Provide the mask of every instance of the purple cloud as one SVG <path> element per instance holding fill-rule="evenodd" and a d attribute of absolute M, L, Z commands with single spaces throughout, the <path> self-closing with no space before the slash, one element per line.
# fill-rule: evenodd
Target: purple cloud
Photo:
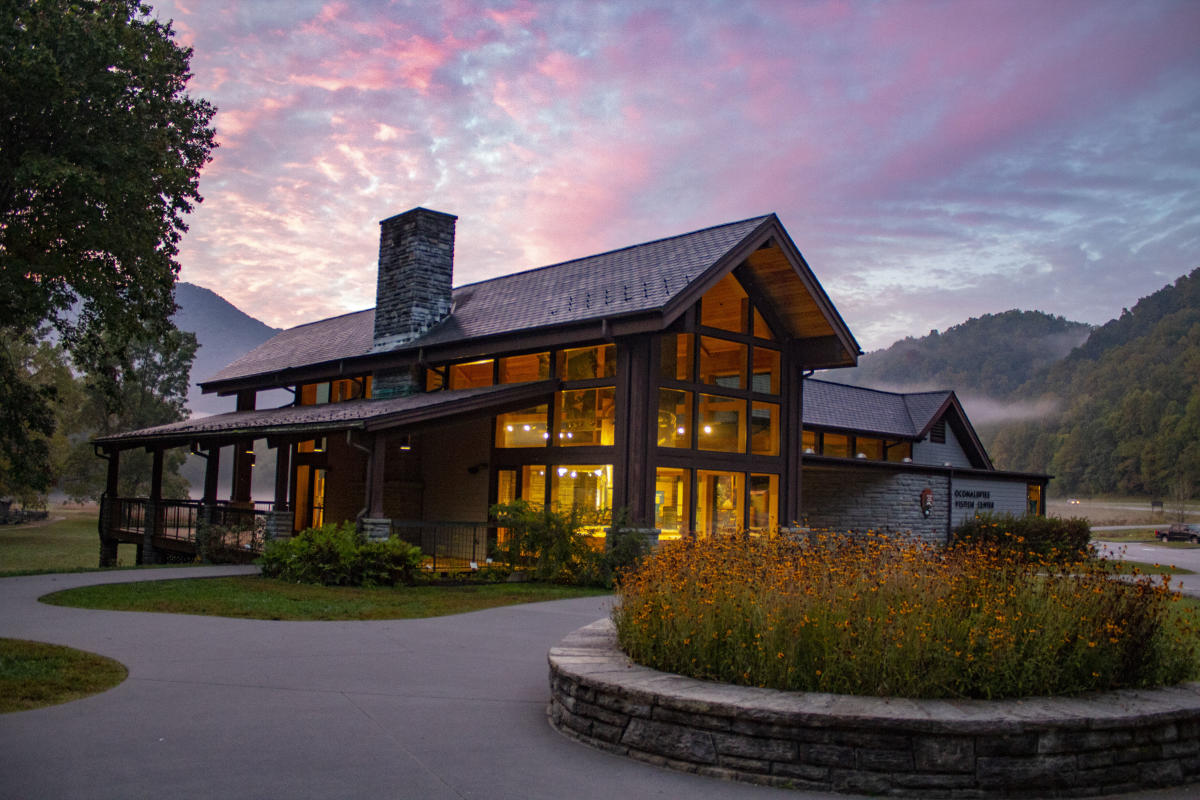
<path fill-rule="evenodd" d="M 873 4 L 766 2 L 658 3 L 279 3 L 185 0 L 156 6 L 194 49 L 192 90 L 217 104 L 220 149 L 201 182 L 205 198 L 182 250 L 183 277 L 209 287 L 274 325 L 290 325 L 372 304 L 377 220 L 418 204 L 459 214 L 455 279 L 465 282 L 776 210 L 866 348 L 1010 307 L 1035 308 L 1097 323 L 1194 266 L 1200 224 L 1200 6 L 1189 2 L 918 2 Z"/>

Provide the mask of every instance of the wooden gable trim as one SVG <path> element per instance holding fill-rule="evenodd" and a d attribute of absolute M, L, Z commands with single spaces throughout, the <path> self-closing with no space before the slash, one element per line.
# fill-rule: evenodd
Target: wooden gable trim
<path fill-rule="evenodd" d="M 994 466 L 978 435 L 953 391 L 951 391 L 946 399 L 918 433 L 918 440 L 924 439 L 939 420 L 946 418 L 975 469 L 994 470 Z"/>

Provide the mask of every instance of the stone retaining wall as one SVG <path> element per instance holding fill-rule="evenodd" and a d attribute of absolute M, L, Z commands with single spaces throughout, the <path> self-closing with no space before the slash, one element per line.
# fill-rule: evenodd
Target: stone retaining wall
<path fill-rule="evenodd" d="M 962 798 L 1087 796 L 1200 781 L 1200 683 L 1158 690 L 1112 692 L 1083 698 L 1041 698 L 1007 701 L 905 700 L 811 693 L 793 693 L 704 682 L 635 665 L 618 649 L 612 621 L 602 620 L 569 634 L 549 655 L 552 699 L 547 713 L 552 725 L 567 735 L 605 750 L 688 772 L 786 787 L 872 794 Z"/>

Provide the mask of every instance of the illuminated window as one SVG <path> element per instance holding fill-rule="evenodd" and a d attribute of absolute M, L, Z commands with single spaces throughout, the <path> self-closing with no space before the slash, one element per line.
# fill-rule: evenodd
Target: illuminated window
<path fill-rule="evenodd" d="M 561 446 L 610 445 L 614 444 L 615 390 L 609 386 L 589 389 L 564 390 L 557 393 L 556 424 L 554 443 Z"/>
<path fill-rule="evenodd" d="M 805 454 L 815 454 L 817 451 L 817 434 L 813 431 L 805 429 L 802 433 L 802 449 Z"/>
<path fill-rule="evenodd" d="M 822 449 L 821 451 L 822 455 L 847 458 L 851 456 L 850 447 L 849 436 L 840 434 L 828 433 L 824 433 L 822 437 Z"/>
<path fill-rule="evenodd" d="M 426 370 L 426 392 L 431 392 L 441 390 L 446 386 L 445 373 L 446 367 L 430 368 Z"/>
<path fill-rule="evenodd" d="M 751 408 L 751 438 L 752 454 L 761 455 L 775 456 L 779 454 L 779 407 L 777 404 L 754 401 Z"/>
<path fill-rule="evenodd" d="M 548 445 L 549 435 L 548 420 L 549 404 L 543 404 L 529 408 L 497 415 L 496 420 L 496 434 L 495 439 L 497 448 L 533 447 L 542 447 Z"/>
<path fill-rule="evenodd" d="M 697 470 L 697 483 L 696 533 L 699 537 L 733 535 L 742 529 L 744 494 L 744 474 L 736 472 L 721 472 Z"/>
<path fill-rule="evenodd" d="M 669 380 L 690 381 L 692 376 L 691 362 L 692 350 L 692 334 L 664 334 L 660 340 L 660 350 L 661 354 L 659 371 L 660 377 Z"/>
<path fill-rule="evenodd" d="M 882 460 L 884 451 L 884 442 L 879 439 L 867 437 L 856 437 L 855 442 L 855 457 L 861 455 L 870 460 Z"/>
<path fill-rule="evenodd" d="M 562 350 L 559 355 L 559 377 L 564 380 L 588 380 L 614 377 L 616 373 L 615 344 Z"/>
<path fill-rule="evenodd" d="M 527 355 L 499 358 L 499 383 L 504 384 L 547 380 L 550 376 L 550 357 L 548 352 Z"/>
<path fill-rule="evenodd" d="M 660 529 L 660 539 L 677 539 L 690 530 L 688 509 L 689 495 L 690 469 L 660 468 L 656 469 L 655 498 L 655 527 Z"/>
<path fill-rule="evenodd" d="M 748 299 L 747 294 L 732 274 L 727 274 L 701 298 L 701 325 L 736 332 L 746 332 Z"/>
<path fill-rule="evenodd" d="M 750 480 L 748 529 L 752 531 L 767 532 L 775 532 L 778 528 L 778 476 L 773 474 L 751 474 Z"/>
<path fill-rule="evenodd" d="M 1027 513 L 1031 515 L 1042 515 L 1045 511 L 1043 503 L 1042 490 L 1042 486 L 1034 483 L 1029 483 L 1027 486 Z"/>
<path fill-rule="evenodd" d="M 775 337 L 764 319 L 757 309 L 753 309 L 753 335 L 757 338 L 769 340 L 774 340 Z"/>
<path fill-rule="evenodd" d="M 565 511 L 575 507 L 584 514 L 584 531 L 593 535 L 604 535 L 604 528 L 611 522 L 612 488 L 612 465 L 604 464 L 586 465 L 553 465 L 549 467 L 550 476 L 551 508 L 556 511 Z"/>
<path fill-rule="evenodd" d="M 769 394 L 778 394 L 780 390 L 780 351 L 755 346 L 753 353 L 751 388 L 754 392 Z"/>
<path fill-rule="evenodd" d="M 692 396 L 691 392 L 671 389 L 659 389 L 657 445 L 663 447 L 686 448 L 691 447 L 691 429 L 690 420 Z"/>
<path fill-rule="evenodd" d="M 912 456 L 912 443 L 907 441 L 902 442 L 890 442 L 886 444 L 886 460 L 893 462 L 903 462 L 906 458 L 911 460 Z"/>
<path fill-rule="evenodd" d="M 370 376 L 363 380 L 344 379 L 332 382 L 330 390 L 330 401 L 335 403 L 361 399 L 369 396 Z"/>
<path fill-rule="evenodd" d="M 700 394 L 697 427 L 699 449 L 724 452 L 742 453 L 746 452 L 746 440 L 745 421 L 746 401 L 736 398 L 705 394 Z"/>
<path fill-rule="evenodd" d="M 732 341 L 703 335 L 700 339 L 699 372 L 699 379 L 701 383 L 736 389 L 745 389 L 745 374 L 748 350 L 746 345 Z"/>
<path fill-rule="evenodd" d="M 493 385 L 493 359 L 477 361 L 453 365 L 449 366 L 449 386 L 451 390 L 489 386 Z"/>
<path fill-rule="evenodd" d="M 302 453 L 318 453 L 325 452 L 326 448 L 326 440 L 324 436 L 318 439 L 299 442 L 297 445 L 297 452 Z"/>
<path fill-rule="evenodd" d="M 330 385 L 327 381 L 323 383 L 307 384 L 301 386 L 299 394 L 299 404 L 304 406 L 324 404 L 329 403 L 330 399 Z"/>

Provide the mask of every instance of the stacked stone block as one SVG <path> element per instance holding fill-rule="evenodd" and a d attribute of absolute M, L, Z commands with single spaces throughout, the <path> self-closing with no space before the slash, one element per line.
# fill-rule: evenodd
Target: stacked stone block
<path fill-rule="evenodd" d="M 448 316 L 451 309 L 455 216 L 422 208 L 417 208 L 382 221 L 378 269 L 373 352 L 383 352 L 397 348 L 417 338 Z M 410 368 L 376 372 L 372 390 L 374 398 L 384 398 L 417 391 Z"/>
<path fill-rule="evenodd" d="M 572 633 L 550 652 L 550 722 L 563 733 L 598 748 L 662 766 L 710 776 L 800 789 L 918 797 L 969 798 L 1089 796 L 1200 781 L 1200 683 L 1158 690 L 1116 692 L 1078 698 L 1039 698 L 1005 701 L 914 700 L 784 692 L 703 682 L 634 665 L 617 649 L 613 624 L 605 619 Z"/>
<path fill-rule="evenodd" d="M 945 544 L 947 537 L 949 479 L 944 476 L 862 469 L 805 470 L 802 512 L 809 528 L 836 531 L 861 531 L 872 530 L 888 533 L 909 533 L 932 544 Z M 933 508 L 929 518 L 923 515 L 919 502 L 921 491 L 930 488 L 934 496 Z"/>

